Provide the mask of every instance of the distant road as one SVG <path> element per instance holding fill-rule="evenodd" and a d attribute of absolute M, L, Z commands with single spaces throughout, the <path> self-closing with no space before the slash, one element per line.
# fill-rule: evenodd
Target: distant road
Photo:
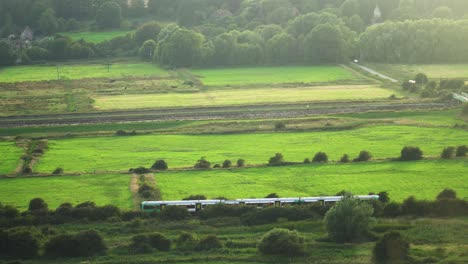
<path fill-rule="evenodd" d="M 386 101 L 323 102 L 317 102 L 290 104 L 279 104 L 240 106 L 216 107 L 183 108 L 171 109 L 154 109 L 126 111 L 78 113 L 20 116 L 0 117 L 0 128 L 7 128 L 31 126 L 65 125 L 82 124 L 92 124 L 120 122 L 162 121 L 177 120 L 211 120 L 234 119 L 258 119 L 303 117 L 317 115 L 352 113 L 359 113 L 371 111 L 393 111 L 441 109 L 450 107 L 450 105 L 443 103 L 416 101 Z"/>
<path fill-rule="evenodd" d="M 399 81 L 395 79 L 380 73 L 367 67 L 363 66 L 353 62 L 354 65 L 365 71 L 374 75 L 376 75 L 383 79 L 385 79 L 395 83 L 399 82 Z"/>

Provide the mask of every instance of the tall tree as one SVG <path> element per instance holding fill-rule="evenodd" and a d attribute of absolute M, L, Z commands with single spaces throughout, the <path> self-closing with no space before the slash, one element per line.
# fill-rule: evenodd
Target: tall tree
<path fill-rule="evenodd" d="M 96 21 L 99 27 L 104 28 L 119 28 L 121 23 L 122 16 L 122 12 L 121 8 L 117 3 L 110 1 L 105 3 L 99 8 L 99 9 L 96 16 Z"/>
<path fill-rule="evenodd" d="M 57 19 L 55 15 L 55 13 L 53 9 L 50 8 L 45 11 L 42 14 L 39 20 L 39 23 L 41 32 L 49 35 L 54 33 L 57 32 L 58 26 Z"/>
<path fill-rule="evenodd" d="M 335 63 L 339 62 L 343 60 L 345 56 L 345 48 L 346 44 L 340 31 L 338 27 L 327 23 L 319 25 L 312 30 L 306 37 L 305 42 L 305 55 L 307 63 Z"/>

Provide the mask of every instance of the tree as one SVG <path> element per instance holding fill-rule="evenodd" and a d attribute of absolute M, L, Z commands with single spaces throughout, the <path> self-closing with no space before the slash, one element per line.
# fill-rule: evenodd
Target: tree
<path fill-rule="evenodd" d="M 328 162 L 328 157 L 326 153 L 322 152 L 317 152 L 319 153 L 316 153 L 312 161 L 312 162 L 319 163 L 324 163 Z"/>
<path fill-rule="evenodd" d="M 304 237 L 300 236 L 297 231 L 291 231 L 287 229 L 275 228 L 264 235 L 257 246 L 258 250 L 262 253 L 268 255 L 278 255 L 295 256 L 303 254 L 305 249 L 305 241 Z"/>
<path fill-rule="evenodd" d="M 453 159 L 455 155 L 455 148 L 453 147 L 446 147 L 448 148 L 444 148 L 441 154 L 441 158 L 444 159 Z"/>
<path fill-rule="evenodd" d="M 151 168 L 155 170 L 167 170 L 168 168 L 168 164 L 164 161 L 166 160 L 159 159 L 161 160 L 156 160 L 154 164 L 153 164 Z"/>
<path fill-rule="evenodd" d="M 456 157 L 465 157 L 467 154 L 468 150 L 468 146 L 464 145 L 460 146 L 458 146 L 456 150 Z"/>
<path fill-rule="evenodd" d="M 280 33 L 267 41 L 265 49 L 265 55 L 267 62 L 277 65 L 282 65 L 290 63 L 296 60 L 296 49 L 297 51 L 296 40 L 292 36 L 286 33 Z"/>
<path fill-rule="evenodd" d="M 454 190 L 450 189 L 445 189 L 439 193 L 437 197 L 437 200 L 448 199 L 456 199 L 457 197 L 456 192 Z"/>
<path fill-rule="evenodd" d="M 0 41 L 0 65 L 9 66 L 9 65 L 13 65 L 15 62 L 16 57 L 13 51 L 8 43 Z"/>
<path fill-rule="evenodd" d="M 195 65 L 199 61 L 201 54 L 201 48 L 204 41 L 204 36 L 191 30 L 183 29 L 178 29 L 162 41 L 158 43 L 155 54 L 155 59 L 158 64 L 174 67 L 189 67 Z"/>
<path fill-rule="evenodd" d="M 146 8 L 145 1 L 143 0 L 131 0 L 129 10 L 130 15 L 134 17 L 140 17 L 145 15 L 146 13 Z"/>
<path fill-rule="evenodd" d="M 39 22 L 39 26 L 41 31 L 46 34 L 52 34 L 56 32 L 57 32 L 58 26 L 57 19 L 55 15 L 55 11 L 53 9 L 49 8 L 42 13 L 40 18 L 38 22 Z"/>
<path fill-rule="evenodd" d="M 390 200 L 390 199 L 389 195 L 387 191 L 382 191 L 384 192 L 380 192 L 378 193 L 379 199 L 380 202 L 384 203 L 384 204 L 389 202 Z"/>
<path fill-rule="evenodd" d="M 225 160 L 222 165 L 223 168 L 230 168 L 232 164 L 233 163 L 229 160 Z"/>
<path fill-rule="evenodd" d="M 43 199 L 39 198 L 35 198 L 31 200 L 29 204 L 28 211 L 46 210 L 48 209 L 48 205 L 47 204 Z"/>
<path fill-rule="evenodd" d="M 326 213 L 324 220 L 325 226 L 328 232 L 329 238 L 338 243 L 349 242 L 355 241 L 360 239 L 364 236 L 368 234 L 371 225 L 374 221 L 373 214 L 373 209 L 371 205 L 349 195 L 347 195 Z"/>
<path fill-rule="evenodd" d="M 340 162 L 344 163 L 348 163 L 350 161 L 349 156 L 350 155 L 345 154 L 341 157 Z"/>
<path fill-rule="evenodd" d="M 148 22 L 140 26 L 135 32 L 134 38 L 138 45 L 142 45 L 145 41 L 150 40 L 152 40 L 157 41 L 158 37 L 158 33 L 159 34 L 161 30 L 161 26 L 155 21 L 151 21 L 153 22 Z"/>
<path fill-rule="evenodd" d="M 418 148 L 420 147 L 404 147 L 401 151 L 400 160 L 403 161 L 408 161 L 421 160 L 423 157 L 423 152 Z"/>
<path fill-rule="evenodd" d="M 194 166 L 194 168 L 201 169 L 207 169 L 211 167 L 211 162 L 208 161 L 204 158 L 206 157 L 202 157 L 201 159 L 197 161 L 197 162 Z"/>
<path fill-rule="evenodd" d="M 427 84 L 429 80 L 428 79 L 427 75 L 423 73 L 419 73 L 415 76 L 415 80 L 418 85 L 423 85 Z"/>
<path fill-rule="evenodd" d="M 96 21 L 98 26 L 102 28 L 119 28 L 121 23 L 122 13 L 121 7 L 116 3 L 112 1 L 108 1 L 103 4 L 98 10 L 96 16 Z"/>
<path fill-rule="evenodd" d="M 368 151 L 361 151 L 358 156 L 358 157 L 353 160 L 354 161 L 360 162 L 369 161 L 372 157 L 371 153 Z"/>
<path fill-rule="evenodd" d="M 283 155 L 280 153 L 276 153 L 275 156 L 271 157 L 269 160 L 268 164 L 271 165 L 279 165 L 284 163 L 285 162 L 284 159 Z"/>
<path fill-rule="evenodd" d="M 237 162 L 237 167 L 244 167 L 245 165 L 245 160 L 243 159 L 238 159 Z"/>
<path fill-rule="evenodd" d="M 404 263 L 407 259 L 409 254 L 410 246 L 409 242 L 400 233 L 396 231 L 391 231 L 393 232 L 386 233 L 376 244 L 373 250 L 373 259 L 375 263 L 389 263 L 387 264 L 396 263 Z"/>
<path fill-rule="evenodd" d="M 344 40 L 341 32 L 338 27 L 327 23 L 328 24 L 321 24 L 315 27 L 306 37 L 304 46 L 305 52 L 305 61 L 308 63 L 312 63 L 316 64 L 323 63 L 337 63 L 343 60 L 345 56 L 345 48 L 346 44 Z"/>

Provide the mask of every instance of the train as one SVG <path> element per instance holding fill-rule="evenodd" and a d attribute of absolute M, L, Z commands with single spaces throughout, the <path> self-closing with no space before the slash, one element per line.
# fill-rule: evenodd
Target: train
<path fill-rule="evenodd" d="M 191 200 L 169 201 L 143 201 L 140 206 L 140 209 L 145 212 L 160 212 L 169 206 L 185 207 L 189 212 L 194 213 L 204 209 L 208 206 L 220 204 L 229 205 L 237 205 L 254 206 L 260 208 L 271 206 L 280 207 L 287 205 L 295 205 L 313 203 L 319 203 L 323 204 L 332 202 L 333 203 L 342 200 L 345 196 L 320 196 L 318 197 L 306 197 L 284 198 L 270 198 L 248 199 L 224 200 L 217 199 L 211 200 Z M 375 200 L 379 199 L 379 195 L 358 195 L 353 197 L 363 200 Z"/>

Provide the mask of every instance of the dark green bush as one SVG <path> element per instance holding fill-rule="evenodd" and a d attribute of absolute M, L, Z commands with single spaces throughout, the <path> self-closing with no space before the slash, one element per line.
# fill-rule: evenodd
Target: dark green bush
<path fill-rule="evenodd" d="M 392 231 L 384 235 L 376 244 L 373 250 L 373 259 L 375 263 L 404 263 L 407 259 L 409 254 L 410 246 L 409 242 L 400 233 L 396 231 Z"/>
<path fill-rule="evenodd" d="M 275 129 L 277 130 L 281 130 L 286 128 L 286 124 L 282 122 L 279 122 L 275 123 Z"/>
<path fill-rule="evenodd" d="M 310 208 L 314 207 L 272 207 L 268 208 L 265 208 L 261 210 L 257 210 L 243 214 L 241 217 L 241 222 L 246 225 L 259 225 L 277 222 L 280 219 L 286 219 L 289 221 L 295 221 L 313 218 L 317 216 L 317 212 L 315 212 Z"/>
<path fill-rule="evenodd" d="M 239 217 L 249 212 L 255 211 L 255 208 L 244 206 L 238 206 L 222 204 L 218 204 L 210 206 L 207 207 L 198 214 L 201 219 L 207 219 L 223 217 Z"/>
<path fill-rule="evenodd" d="M 130 169 L 131 172 L 137 174 L 145 174 L 150 172 L 150 170 L 144 167 L 139 167 L 135 169 Z"/>
<path fill-rule="evenodd" d="M 210 235 L 204 238 L 205 239 L 200 240 L 196 248 L 199 251 L 205 251 L 222 248 L 223 246 L 221 242 L 216 235 Z"/>
<path fill-rule="evenodd" d="M 453 147 L 447 147 L 446 149 L 445 147 L 441 154 L 441 158 L 444 159 L 453 159 L 455 155 L 455 148 Z"/>
<path fill-rule="evenodd" d="M 295 231 L 291 231 L 286 229 L 276 228 L 266 233 L 261 239 L 257 247 L 260 252 L 267 255 L 277 255 L 296 256 L 300 255 L 304 253 L 305 245 L 304 238 Z"/>
<path fill-rule="evenodd" d="M 8 230 L 6 234 L 2 234 L 4 242 L 2 243 L 7 245 L 3 245 L 6 255 L 17 258 L 28 258 L 37 257 L 39 250 L 39 233 L 33 229 L 18 228 L 10 230 Z M 5 242 L 6 238 L 6 243 Z"/>
<path fill-rule="evenodd" d="M 268 164 L 271 165 L 280 165 L 285 163 L 284 158 L 282 154 L 280 153 L 276 153 L 275 156 L 271 157 L 269 160 Z"/>
<path fill-rule="evenodd" d="M 189 216 L 190 218 L 190 214 L 186 208 L 174 206 L 169 206 L 162 210 L 160 214 L 161 219 L 166 220 L 175 220 L 177 221 L 187 219 Z"/>
<path fill-rule="evenodd" d="M 311 162 L 309 158 L 305 158 L 303 162 L 305 164 L 310 164 Z"/>
<path fill-rule="evenodd" d="M 88 257 L 104 253 L 106 251 L 106 247 L 102 238 L 96 231 L 92 230 L 87 230 L 79 233 L 75 235 L 65 234 L 54 237 L 49 240 L 45 245 L 45 255 L 49 257 L 55 258 L 60 257 Z"/>
<path fill-rule="evenodd" d="M 243 159 L 238 159 L 237 162 L 237 167 L 244 167 L 245 165 L 245 160 Z"/>
<path fill-rule="evenodd" d="M 401 208 L 402 212 L 402 214 L 406 215 L 423 216 L 428 216 L 434 213 L 434 203 L 428 201 L 422 200 L 421 201 L 417 200 L 414 196 L 409 197 L 403 201 Z"/>
<path fill-rule="evenodd" d="M 427 81 L 429 80 L 426 74 L 422 73 L 418 73 L 415 77 L 415 79 L 416 83 L 420 85 L 423 85 L 429 82 Z"/>
<path fill-rule="evenodd" d="M 154 248 L 161 251 L 169 251 L 172 243 L 171 240 L 162 234 L 158 233 L 152 233 L 154 234 L 149 234 L 148 237 L 149 244 Z"/>
<path fill-rule="evenodd" d="M 411 147 L 404 147 L 401 151 L 400 160 L 403 161 L 408 161 L 421 160 L 423 157 L 423 153 L 420 149 L 419 147 L 413 147 L 409 146 Z"/>
<path fill-rule="evenodd" d="M 230 168 L 232 166 L 232 162 L 229 160 L 225 160 L 222 165 L 223 168 Z"/>
<path fill-rule="evenodd" d="M 437 197 L 437 200 L 446 199 L 456 199 L 457 197 L 457 195 L 455 191 L 451 189 L 446 188 L 439 193 Z"/>
<path fill-rule="evenodd" d="M 389 195 L 387 191 L 382 191 L 384 192 L 379 192 L 378 194 L 379 198 L 379 202 L 380 201 L 385 204 L 386 202 L 387 204 L 390 200 L 390 199 Z"/>
<path fill-rule="evenodd" d="M 57 175 L 65 173 L 64 172 L 63 168 L 56 168 L 53 172 L 52 174 Z"/>
<path fill-rule="evenodd" d="M 358 156 L 358 157 L 353 160 L 353 161 L 358 162 L 363 162 L 371 160 L 372 156 L 370 152 L 368 151 L 361 151 Z"/>
<path fill-rule="evenodd" d="M 278 194 L 274 193 L 272 193 L 268 194 L 265 198 L 279 198 L 280 196 Z"/>
<path fill-rule="evenodd" d="M 189 250 L 193 250 L 196 246 L 198 244 L 198 240 L 196 236 L 194 234 L 186 232 L 184 232 L 180 234 L 176 241 L 176 246 L 178 250 L 184 250 L 182 251 Z"/>
<path fill-rule="evenodd" d="M 400 216 L 402 212 L 401 213 L 401 208 L 400 204 L 399 204 L 395 202 L 390 202 L 392 203 L 387 204 L 384 209 L 384 216 L 389 217 L 395 217 Z"/>
<path fill-rule="evenodd" d="M 86 257 L 97 255 L 105 253 L 106 249 L 107 249 L 105 244 L 102 238 L 98 232 L 94 230 L 87 230 L 79 233 L 75 235 L 75 239 L 77 240 L 79 245 L 78 250 L 79 256 Z"/>
<path fill-rule="evenodd" d="M 42 210 L 46 210 L 48 209 L 48 205 L 47 204 L 43 199 L 39 198 L 35 198 L 30 201 L 28 209 L 30 211 Z"/>
<path fill-rule="evenodd" d="M 168 169 L 168 165 L 165 160 L 157 160 L 152 166 L 151 168 L 155 170 L 166 170 Z"/>
<path fill-rule="evenodd" d="M 197 162 L 194 166 L 194 168 L 201 169 L 209 169 L 211 166 L 211 162 L 207 161 L 204 157 L 197 161 Z"/>
<path fill-rule="evenodd" d="M 147 235 L 145 235 L 140 234 L 132 237 L 132 241 L 130 245 L 131 250 L 136 253 L 141 254 L 149 253 L 153 251 L 153 249 L 151 245 Z"/>
<path fill-rule="evenodd" d="M 456 150 L 456 156 L 459 157 L 463 157 L 467 156 L 468 150 L 468 146 L 464 145 L 460 146 L 458 146 Z"/>
<path fill-rule="evenodd" d="M 75 206 L 75 208 L 96 208 L 96 204 L 94 202 L 90 201 L 86 201 L 86 202 L 81 203 Z"/>
<path fill-rule="evenodd" d="M 317 163 L 324 163 L 328 162 L 328 157 L 326 153 L 322 152 L 318 152 L 314 157 L 312 161 L 312 162 Z"/>
<path fill-rule="evenodd" d="M 191 195 L 182 199 L 183 200 L 207 200 L 207 197 L 204 195 L 199 194 L 197 195 Z"/>
<path fill-rule="evenodd" d="M 349 156 L 350 155 L 345 154 L 341 157 L 340 162 L 344 163 L 348 163 L 350 161 Z"/>
<path fill-rule="evenodd" d="M 71 216 L 72 211 L 73 209 L 73 205 L 70 203 L 63 203 L 57 208 L 55 212 L 57 215 L 66 216 Z"/>

